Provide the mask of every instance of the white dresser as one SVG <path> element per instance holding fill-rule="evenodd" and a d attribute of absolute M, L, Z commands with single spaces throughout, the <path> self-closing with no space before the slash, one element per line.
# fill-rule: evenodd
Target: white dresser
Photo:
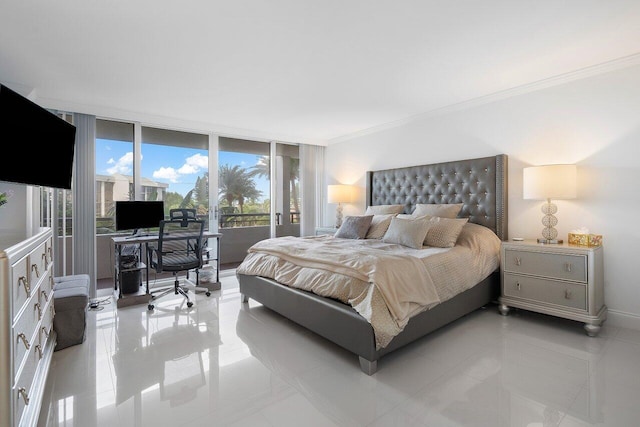
<path fill-rule="evenodd" d="M 504 315 L 508 314 L 510 306 L 583 322 L 585 330 L 589 336 L 597 336 L 602 324 L 606 319 L 607 309 L 604 300 L 603 247 L 583 247 L 565 244 L 540 244 L 533 240 L 520 242 L 503 242 L 501 252 L 501 270 L 502 294 L 500 298 L 500 312 Z"/>
<path fill-rule="evenodd" d="M 52 229 L 42 227 L 39 232 L 28 238 L 18 235 L 0 235 L 0 412 L 0 426 L 36 426 L 46 381 L 55 345 L 55 334 L 53 327 L 54 308 L 53 303 L 53 262 Z"/>

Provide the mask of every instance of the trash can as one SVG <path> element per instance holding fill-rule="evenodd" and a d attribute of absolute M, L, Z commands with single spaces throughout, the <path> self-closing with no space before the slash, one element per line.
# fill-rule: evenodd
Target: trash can
<path fill-rule="evenodd" d="M 129 294 L 138 292 L 141 284 L 142 278 L 141 270 L 134 270 L 130 271 L 125 271 L 121 273 L 121 289 L 123 294 Z"/>

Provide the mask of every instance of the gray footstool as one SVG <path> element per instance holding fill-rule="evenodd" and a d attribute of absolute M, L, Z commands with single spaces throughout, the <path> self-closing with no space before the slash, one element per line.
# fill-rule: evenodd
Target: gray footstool
<path fill-rule="evenodd" d="M 53 326 L 57 336 L 57 343 L 55 349 L 57 351 L 73 345 L 81 344 L 86 339 L 86 315 L 89 299 L 89 285 L 90 279 L 88 275 L 84 274 L 65 276 L 54 278 L 54 303 L 55 315 L 53 321 Z"/>

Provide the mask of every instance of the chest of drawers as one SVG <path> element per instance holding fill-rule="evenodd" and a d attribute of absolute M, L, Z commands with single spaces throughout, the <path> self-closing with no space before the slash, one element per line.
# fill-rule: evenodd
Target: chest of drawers
<path fill-rule="evenodd" d="M 507 315 L 511 306 L 583 322 L 585 330 L 589 336 L 596 336 L 606 318 L 607 310 L 604 299 L 603 247 L 590 248 L 561 244 L 540 244 L 535 241 L 503 242 L 501 250 L 501 273 L 502 293 L 500 299 L 500 313 Z"/>
<path fill-rule="evenodd" d="M 52 327 L 54 314 L 53 299 L 53 253 L 51 228 L 44 228 L 37 234 L 27 239 L 14 241 L 6 238 L 0 241 L 0 409 L 0 426 L 35 426 L 37 422 L 46 380 L 55 344 L 55 334 Z"/>

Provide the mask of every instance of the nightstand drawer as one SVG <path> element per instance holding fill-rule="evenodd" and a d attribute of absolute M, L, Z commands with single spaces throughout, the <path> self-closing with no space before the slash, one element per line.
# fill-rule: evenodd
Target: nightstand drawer
<path fill-rule="evenodd" d="M 564 280 L 569 280 L 586 283 L 587 281 L 587 255 L 575 255 L 546 252 L 547 253 L 520 250 L 506 249 L 503 261 L 503 271 L 525 274 L 535 275 Z"/>
<path fill-rule="evenodd" d="M 504 273 L 503 295 L 510 297 L 520 298 L 530 300 L 536 302 L 542 302 L 583 310 L 587 310 L 587 303 L 586 286 L 579 284 L 547 280 L 531 277 L 508 274 Z"/>

